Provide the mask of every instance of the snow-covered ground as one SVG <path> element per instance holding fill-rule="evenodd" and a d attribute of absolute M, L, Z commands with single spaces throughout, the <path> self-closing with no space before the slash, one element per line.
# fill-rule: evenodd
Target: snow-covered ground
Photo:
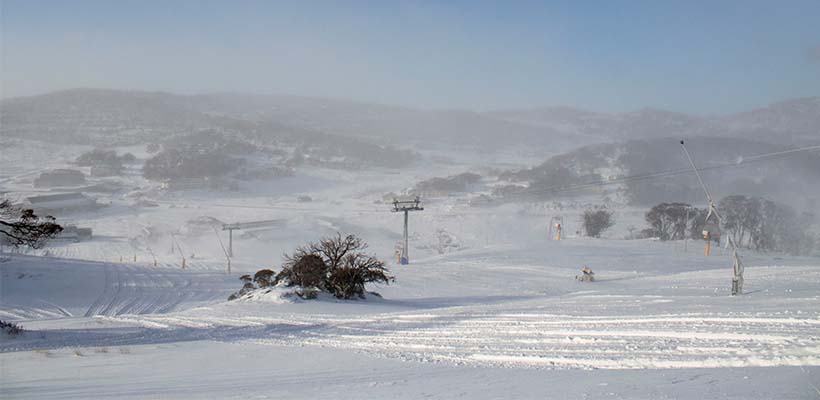
<path fill-rule="evenodd" d="M 811 399 L 820 396 L 820 259 L 746 253 L 746 295 L 728 297 L 731 269 L 725 250 L 715 249 L 710 257 L 702 255 L 702 242 L 664 243 L 648 240 L 623 240 L 630 224 L 642 228 L 642 210 L 616 209 L 617 224 L 604 240 L 576 236 L 579 209 L 521 205 L 470 207 L 460 197 L 426 201 L 425 210 L 411 215 L 411 265 L 394 265 L 393 249 L 401 233 L 401 215 L 391 213 L 380 197 L 426 178 L 466 171 L 469 162 L 422 166 L 409 172 L 304 170 L 300 175 L 239 192 L 162 193 L 135 175 L 121 179 L 137 191 L 104 197 L 107 207 L 64 217 L 94 230 L 95 238 L 88 242 L 58 243 L 37 252 L 5 253 L 0 266 L 0 319 L 18 322 L 28 331 L 22 336 L 0 339 L 0 392 L 3 398 L 578 398 Z M 280 265 L 283 251 L 338 230 L 361 235 L 371 244 L 370 251 L 389 262 L 396 284 L 371 288 L 383 295 L 363 301 L 298 301 L 272 296 L 254 301 L 225 301 L 241 285 L 238 274 Z M 230 276 L 219 240 L 227 246 L 227 235 L 206 223 L 211 218 L 224 222 L 276 219 L 282 223 L 265 231 L 235 232 Z M 6 190 L 22 195 L 36 164 L 17 161 L 3 181 Z M 563 215 L 567 227 L 564 241 L 549 241 L 545 225 L 555 215 Z M 436 250 L 437 232 L 443 230 L 459 244 L 440 255 Z M 595 270 L 597 282 L 581 283 L 573 278 L 583 264 Z M 136 206 L 135 192 L 159 207 Z M 298 202 L 295 195 L 310 194 L 312 202 Z"/>

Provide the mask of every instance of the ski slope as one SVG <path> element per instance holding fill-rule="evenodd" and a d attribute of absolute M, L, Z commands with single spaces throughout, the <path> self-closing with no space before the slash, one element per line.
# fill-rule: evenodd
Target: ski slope
<path fill-rule="evenodd" d="M 715 248 L 711 257 L 703 256 L 701 242 L 665 243 L 649 240 L 624 240 L 629 226 L 643 227 L 643 209 L 614 208 L 616 224 L 601 240 L 577 236 L 578 215 L 597 199 L 581 199 L 555 204 L 514 204 L 473 208 L 461 197 L 425 201 L 425 210 L 411 215 L 411 265 L 393 264 L 394 245 L 401 237 L 401 215 L 390 212 L 381 195 L 421 180 L 465 171 L 464 164 L 430 164 L 398 175 L 392 172 L 308 170 L 312 178 L 296 177 L 259 186 L 249 193 L 161 192 L 134 174 L 120 178 L 135 191 L 99 197 L 107 206 L 97 211 L 73 213 L 63 219 L 95 229 L 93 240 L 77 243 L 56 242 L 43 250 L 2 253 L 0 265 L 0 319 L 17 322 L 28 331 L 20 337 L 0 339 L 0 397 L 6 399 L 189 398 L 382 398 L 751 399 L 820 399 L 820 258 L 742 252 L 746 273 L 745 295 L 730 297 L 731 263 L 725 249 Z M 307 241 L 338 231 L 358 234 L 371 244 L 369 251 L 389 263 L 395 284 L 370 288 L 383 296 L 348 302 L 325 298 L 307 302 L 262 295 L 257 300 L 226 302 L 227 296 L 241 287 L 238 275 L 281 265 L 281 254 Z M 226 274 L 225 234 L 200 221 L 243 222 L 280 219 L 284 225 L 267 230 L 234 232 L 232 274 Z M 23 196 L 32 173 L 43 167 L 17 158 L 4 186 Z M 561 242 L 547 240 L 546 224 L 555 214 L 564 216 L 567 235 Z M 440 254 L 435 249 L 437 231 L 446 230 L 459 245 Z M 584 264 L 596 271 L 594 284 L 573 280 Z M 136 197 L 157 203 L 156 208 L 135 205 Z M 59 155 L 65 166 L 76 155 L 67 150 Z M 314 199 L 306 205 L 295 200 L 303 193 Z M 48 154 L 31 153 L 46 163 Z"/>
<path fill-rule="evenodd" d="M 90 317 L 100 315 L 143 314 L 164 313 L 218 300 L 224 299 L 230 291 L 227 282 L 234 280 L 216 272 L 186 271 L 166 266 L 151 268 L 141 265 L 118 264 L 14 255 L 11 260 L 2 263 L 2 294 L 3 306 L 0 310 L 0 318 L 11 320 L 31 320 L 50 318 Z"/>
<path fill-rule="evenodd" d="M 450 385 L 460 385 L 471 398 L 486 397 L 479 388 L 482 373 L 525 386 L 509 389 L 512 397 L 560 393 L 575 397 L 656 398 L 644 385 L 644 374 L 669 371 L 664 375 L 714 383 L 708 389 L 678 384 L 664 396 L 708 398 L 813 398 L 820 373 L 820 269 L 800 259 L 779 259 L 780 265 L 755 265 L 754 256 L 747 267 L 747 294 L 741 297 L 726 296 L 728 273 L 723 259 L 694 256 L 663 257 L 669 247 L 658 242 L 588 240 L 530 247 L 533 243 L 429 257 L 406 267 L 393 266 L 398 283 L 377 289 L 385 298 L 348 302 L 331 300 L 225 302 L 226 295 L 240 286 L 235 276 L 226 276 L 217 263 L 211 271 L 15 256 L 3 263 L 3 317 L 19 321 L 31 332 L 22 337 L 0 341 L 2 364 L 44 368 L 59 376 L 73 365 L 97 372 L 114 366 L 124 374 L 115 381 L 122 391 L 103 385 L 100 393 L 133 398 L 200 397 L 215 398 L 269 395 L 249 388 L 233 392 L 231 385 L 184 386 L 194 375 L 208 375 L 222 369 L 220 361 L 229 353 L 242 359 L 223 379 L 249 384 L 263 375 L 280 385 L 277 393 L 303 393 L 297 389 L 310 380 L 313 363 L 335 353 L 333 360 L 353 360 L 371 373 L 368 390 L 385 385 L 406 391 L 398 398 L 416 398 L 427 390 L 444 399 Z M 32 380 L 4 366 L 3 386 L 13 398 L 83 398 L 91 388 L 62 381 Z M 601 259 L 614 250 L 634 254 L 628 259 L 610 261 L 596 269 L 599 282 L 582 284 L 571 279 L 575 269 L 567 264 L 582 254 L 600 254 Z M 147 392 L 139 391 L 129 379 L 146 375 L 142 358 L 168 357 L 169 352 L 179 358 L 165 361 L 178 366 Z M 359 387 L 362 372 L 341 367 L 321 373 L 340 398 L 356 398 L 340 387 Z M 548 390 L 537 383 L 557 375 L 588 383 L 592 376 L 607 376 L 608 387 L 568 388 L 554 381 Z M 430 375 L 442 370 L 457 374 L 437 388 L 427 386 Z M 541 254 L 563 249 L 559 265 L 538 265 Z M 729 384 L 750 375 L 776 386 Z M 193 352 L 210 355 L 200 366 L 185 362 Z M 269 364 L 257 365 L 256 356 L 272 360 Z M 294 370 L 306 372 L 304 379 L 295 379 Z M 699 268 L 687 268 L 692 259 L 698 260 Z M 518 279 L 501 279 L 513 272 Z"/>

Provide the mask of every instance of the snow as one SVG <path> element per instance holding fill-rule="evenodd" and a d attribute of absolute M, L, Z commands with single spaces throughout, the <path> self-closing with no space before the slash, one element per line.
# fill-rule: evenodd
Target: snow
<path fill-rule="evenodd" d="M 419 167 L 409 172 L 303 170 L 310 179 L 290 178 L 241 193 L 203 192 L 163 193 L 133 174 L 121 179 L 125 185 L 141 187 L 145 197 L 160 207 L 139 207 L 126 195 L 112 194 L 102 200 L 110 206 L 98 211 L 71 214 L 71 221 L 94 228 L 94 240 L 77 243 L 58 243 L 39 251 L 4 253 L 0 268 L 0 319 L 17 322 L 28 331 L 21 336 L 0 339 L 0 394 L 4 398 L 406 398 L 580 398 L 806 399 L 820 397 L 820 258 L 744 253 L 746 280 L 744 296 L 730 297 L 731 262 L 722 248 L 705 257 L 700 242 L 666 243 L 648 240 L 625 240 L 628 225 L 642 226 L 642 211 L 625 207 L 615 209 L 617 225 L 600 240 L 573 235 L 581 208 L 516 205 L 472 209 L 459 197 L 427 202 L 424 211 L 411 214 L 411 265 L 395 265 L 392 251 L 401 234 L 401 217 L 377 202 L 383 194 L 427 178 L 466 170 L 462 163 Z M 317 300 L 299 300 L 280 287 L 229 303 L 226 298 L 242 286 L 237 276 L 264 268 L 278 269 L 283 251 L 337 230 L 359 234 L 371 244 L 369 250 L 388 262 L 397 282 L 369 288 L 382 296 L 348 302 L 321 295 Z M 284 226 L 235 233 L 231 275 L 226 273 L 226 260 L 215 236 L 228 243 L 225 232 L 193 228 L 189 221 L 212 219 L 227 222 L 281 219 Z M 3 182 L 7 190 L 25 194 L 25 177 L 41 166 L 32 164 L 18 163 Z M 430 245 L 440 228 L 457 237 L 461 246 L 439 255 Z M 546 223 L 559 212 L 566 220 L 565 241 L 547 241 Z M 596 283 L 584 283 L 573 280 L 583 264 L 595 270 Z M 311 203 L 298 203 L 296 195 L 311 195 Z"/>
<path fill-rule="evenodd" d="M 335 349 L 307 347 L 275 347 L 246 343 L 240 344 L 202 341 L 172 344 L 128 346 L 108 350 L 84 349 L 77 356 L 74 348 L 4 355 L 4 359 L 16 365 L 4 371 L 4 391 L 8 398 L 41 398 L 64 399 L 89 398 L 208 398 L 231 399 L 288 398 L 336 398 L 341 399 L 374 398 L 405 399 L 430 398 L 446 399 L 453 398 L 562 398 L 566 399 L 607 398 L 673 399 L 678 398 L 715 398 L 744 399 L 748 396 L 727 394 L 731 388 L 739 388 L 757 398 L 778 399 L 805 399 L 815 397 L 816 370 L 797 367 L 726 369 L 717 377 L 712 370 L 699 369 L 622 371 L 614 370 L 543 370 L 508 368 L 467 367 L 444 364 L 425 364 L 421 367 L 400 360 L 375 358 L 367 354 Z M 48 382 L 31 374 L 31 369 L 48 363 L 51 367 Z"/>
<path fill-rule="evenodd" d="M 611 261 L 595 271 L 601 281 L 587 284 L 572 281 L 573 266 L 522 265 L 519 259 L 533 257 L 523 246 L 434 256 L 404 267 L 394 267 L 398 283 L 378 289 L 385 298 L 346 302 L 326 298 L 314 301 L 283 301 L 279 290 L 254 301 L 225 302 L 226 295 L 240 286 L 239 281 L 222 273 L 171 268 L 89 262 L 15 255 L 2 264 L 4 317 L 19 321 L 28 331 L 24 336 L 0 342 L 3 387 L 12 398 L 83 398 L 90 393 L 137 398 L 190 396 L 215 398 L 293 394 L 309 397 L 303 386 L 313 379 L 322 379 L 328 393 L 352 399 L 355 387 L 374 397 L 389 397 L 386 387 L 400 386 L 398 398 L 415 398 L 427 392 L 444 399 L 457 386 L 469 397 L 523 397 L 562 393 L 567 396 L 643 398 L 648 394 L 699 398 L 808 398 L 820 373 L 820 274 L 817 267 L 784 258 L 778 266 L 750 265 L 747 269 L 748 294 L 735 298 L 726 295 L 728 275 L 724 259 L 697 257 L 703 268 L 686 272 L 687 257 L 671 258 L 664 267 L 628 262 L 634 257 L 658 262 L 668 245 L 636 241 L 579 240 L 544 244 L 547 253 L 561 246 L 571 253 L 605 254 L 619 249 L 636 253 L 628 259 Z M 509 392 L 479 390 L 482 374 L 495 377 Z M 71 378 L 52 380 L 51 376 L 70 376 L 76 366 L 91 378 L 86 387 Z M 254 389 L 254 380 L 270 376 L 275 390 Z M 50 372 L 39 379 L 18 373 L 45 369 Z M 162 368 L 163 374 L 144 368 L 155 363 L 176 365 Z M 140 376 L 155 383 L 154 389 L 140 388 Z M 427 382 L 440 371 L 450 378 L 434 380 L 439 386 Z M 206 375 L 221 383 L 193 385 L 188 381 L 207 382 Z M 559 375 L 579 384 L 560 385 Z M 513 272 L 522 278 L 516 282 L 503 278 Z M 690 380 L 712 385 L 669 383 Z M 751 386 L 740 374 L 758 379 Z M 666 389 L 652 389 L 653 381 Z M 91 279 L 101 269 L 103 278 Z M 604 391 L 597 383 L 609 382 Z"/>

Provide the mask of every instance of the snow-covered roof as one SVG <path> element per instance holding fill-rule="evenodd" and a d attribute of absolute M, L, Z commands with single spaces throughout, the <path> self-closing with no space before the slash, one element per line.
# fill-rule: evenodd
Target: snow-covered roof
<path fill-rule="evenodd" d="M 77 192 L 72 192 L 70 193 L 64 193 L 49 195 L 45 195 L 28 197 L 27 201 L 33 204 L 38 203 L 54 201 L 65 200 L 82 199 L 86 199 L 86 196 L 81 193 Z"/>

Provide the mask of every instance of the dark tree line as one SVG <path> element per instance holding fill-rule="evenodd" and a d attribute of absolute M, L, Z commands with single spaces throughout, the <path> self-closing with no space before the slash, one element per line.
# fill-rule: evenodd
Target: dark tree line
<path fill-rule="evenodd" d="M 136 161 L 136 157 L 130 153 L 126 153 L 121 156 L 117 154 L 115 150 L 94 149 L 80 155 L 75 161 L 78 166 L 104 166 L 116 169 L 121 169 L 125 163 L 131 163 Z"/>
<path fill-rule="evenodd" d="M 662 203 L 655 206 L 646 213 L 645 218 L 650 227 L 651 235 L 662 240 L 675 240 L 684 239 L 687 234 L 693 235 L 697 234 L 697 225 L 703 226 L 705 215 L 704 210 L 697 209 L 688 204 L 675 202 L 677 203 Z M 701 221 L 698 225 L 697 221 Z"/>
<path fill-rule="evenodd" d="M 739 195 L 731 195 L 720 200 L 719 207 L 722 213 L 724 231 L 729 234 L 738 245 L 763 251 L 782 251 L 795 254 L 806 254 L 814 248 L 816 241 L 809 232 L 810 227 L 815 220 L 815 216 L 809 213 L 798 214 L 795 210 L 788 206 L 760 197 L 754 197 Z"/>
<path fill-rule="evenodd" d="M 807 213 L 799 214 L 790 207 L 761 197 L 732 195 L 723 198 L 718 203 L 718 209 L 722 217 L 722 226 L 716 226 L 717 218 L 713 215 L 706 221 L 708 210 L 695 208 L 685 203 L 662 203 L 655 206 L 646 213 L 645 218 L 650 227 L 648 234 L 663 240 L 680 240 L 688 235 L 692 238 L 702 238 L 702 230 L 709 230 L 712 239 L 718 240 L 721 234 L 731 235 L 732 240 L 739 246 L 764 251 L 781 251 L 793 254 L 809 254 L 815 247 L 818 241 L 810 234 L 810 228 L 816 217 Z"/>
<path fill-rule="evenodd" d="M 231 158 L 221 152 L 209 151 L 201 151 L 193 149 L 180 149 L 172 148 L 161 151 L 146 161 L 143 167 L 143 176 L 148 179 L 154 180 L 188 178 L 218 177 L 226 174 L 234 169 L 238 163 L 232 162 Z"/>

